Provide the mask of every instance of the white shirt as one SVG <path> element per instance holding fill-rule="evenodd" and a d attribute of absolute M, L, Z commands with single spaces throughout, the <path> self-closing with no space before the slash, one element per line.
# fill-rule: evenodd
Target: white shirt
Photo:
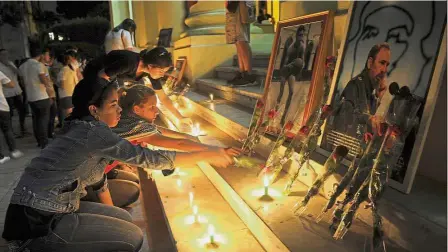
<path fill-rule="evenodd" d="M 10 64 L 6 65 L 0 62 L 0 71 L 16 84 L 13 88 L 5 87 L 3 87 L 3 92 L 5 97 L 7 98 L 16 96 L 21 94 L 22 90 L 18 82 L 17 69 L 12 62 L 7 62 Z M 13 70 L 15 69 L 16 71 Z"/>
<path fill-rule="evenodd" d="M 59 89 L 58 90 L 59 98 L 70 97 L 74 94 L 73 93 L 75 87 L 78 82 L 76 71 L 71 69 L 69 66 L 64 66 L 59 73 L 58 76 Z"/>
<path fill-rule="evenodd" d="M 121 29 L 117 32 L 111 31 L 110 30 L 106 36 L 105 41 L 105 48 L 106 54 L 114 50 L 124 50 L 129 48 L 133 48 L 132 36 L 131 35 L 129 31 L 122 29 Z"/>
<path fill-rule="evenodd" d="M 49 98 L 44 83 L 42 83 L 39 77 L 40 74 L 46 74 L 46 69 L 45 65 L 34 59 L 30 59 L 21 65 L 19 69 L 22 74 L 24 80 L 24 84 L 27 96 L 28 101 L 31 102 L 47 99 Z"/>
<path fill-rule="evenodd" d="M 0 71 L 0 83 L 2 88 L 0 88 L 0 111 L 4 111 L 9 112 L 10 110 L 9 106 L 3 93 L 3 85 L 8 83 L 11 81 L 4 73 Z"/>

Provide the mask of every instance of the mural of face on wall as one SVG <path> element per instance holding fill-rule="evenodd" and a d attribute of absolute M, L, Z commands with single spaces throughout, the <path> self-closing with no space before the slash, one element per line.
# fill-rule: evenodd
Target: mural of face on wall
<path fill-rule="evenodd" d="M 364 68 L 370 48 L 374 45 L 383 42 L 390 43 L 392 54 L 387 76 L 387 84 L 395 81 L 402 85 L 408 85 L 413 93 L 421 97 L 425 97 L 433 64 L 436 58 L 446 14 L 446 2 L 428 2 L 357 2 L 354 10 L 349 32 L 347 36 L 345 54 L 341 67 L 338 82 L 338 90 L 342 91 L 348 81 L 360 73 Z"/>

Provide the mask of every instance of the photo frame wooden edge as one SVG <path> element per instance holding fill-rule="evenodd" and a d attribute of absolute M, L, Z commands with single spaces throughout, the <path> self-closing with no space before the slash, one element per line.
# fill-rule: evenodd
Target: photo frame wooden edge
<path fill-rule="evenodd" d="M 312 64 L 317 64 L 316 67 L 313 67 L 312 80 L 308 94 L 308 101 L 304 109 L 304 115 L 302 120 L 306 120 L 315 106 L 317 105 L 316 101 L 312 95 L 316 92 L 318 87 L 314 84 L 324 80 L 324 72 L 321 68 L 325 67 L 325 61 L 327 54 L 331 52 L 332 44 L 333 40 L 328 37 L 333 33 L 334 11 L 329 10 L 320 12 L 288 19 L 280 21 L 276 24 L 275 35 L 271 51 L 271 53 L 262 99 L 263 101 L 267 101 L 269 89 L 271 83 L 278 47 L 278 41 L 280 36 L 281 28 L 291 26 L 314 22 L 323 20 L 325 22 L 324 31 L 322 31 L 322 38 L 319 42 L 319 50 L 317 60 Z M 266 107 L 266 103 L 265 103 L 261 114 L 259 122 L 263 122 Z M 319 86 L 322 90 L 323 85 Z M 310 101 L 310 95 L 312 99 Z"/>

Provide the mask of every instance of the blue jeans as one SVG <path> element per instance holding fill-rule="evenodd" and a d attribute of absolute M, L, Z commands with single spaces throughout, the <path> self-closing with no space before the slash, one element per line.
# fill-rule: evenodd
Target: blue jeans
<path fill-rule="evenodd" d="M 93 252 L 112 251 L 139 251 L 142 245 L 143 239 L 143 234 L 140 228 L 132 223 L 131 215 L 125 210 L 119 208 L 97 203 L 81 201 L 79 210 L 74 213 L 64 215 L 57 223 L 48 236 L 38 238 L 32 241 L 27 247 L 32 251 L 62 251 L 66 252 L 73 251 Z"/>

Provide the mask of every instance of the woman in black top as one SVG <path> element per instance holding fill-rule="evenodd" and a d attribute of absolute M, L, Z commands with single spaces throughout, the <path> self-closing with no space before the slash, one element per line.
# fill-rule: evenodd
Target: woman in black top
<path fill-rule="evenodd" d="M 93 61 L 87 65 L 84 74 L 84 78 L 100 77 L 109 81 L 117 80 L 122 87 L 124 81 L 141 81 L 143 77 L 147 77 L 150 80 L 152 87 L 155 91 L 157 96 L 162 104 L 184 124 L 192 125 L 191 119 L 183 116 L 174 106 L 172 102 L 162 89 L 162 85 L 160 80 L 172 66 L 172 59 L 171 54 L 164 47 L 157 47 L 150 50 L 145 49 L 139 53 L 137 53 L 125 50 L 118 50 L 112 51 L 108 54 Z"/>

